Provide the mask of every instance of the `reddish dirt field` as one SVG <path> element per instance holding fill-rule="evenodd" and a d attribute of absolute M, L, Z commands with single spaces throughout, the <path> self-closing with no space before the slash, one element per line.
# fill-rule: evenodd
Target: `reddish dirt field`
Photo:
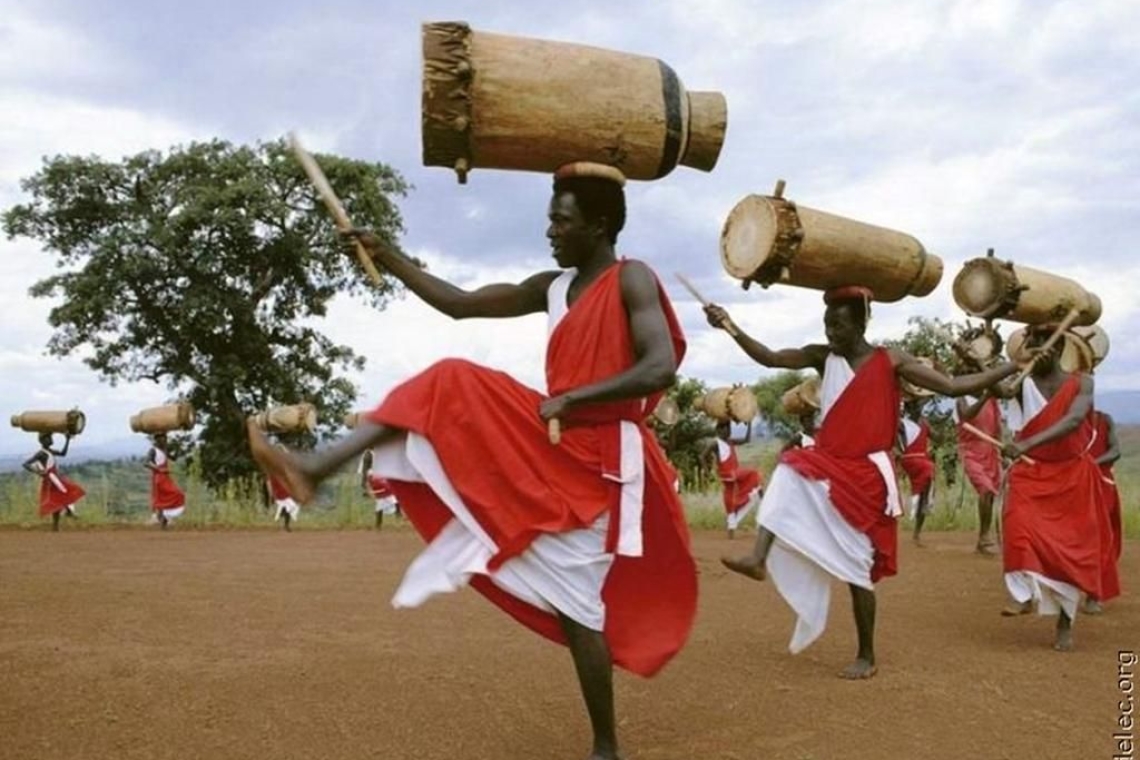
<path fill-rule="evenodd" d="M 567 652 L 514 624 L 472 591 L 434 599 L 421 609 L 393 611 L 387 601 L 420 541 L 410 532 L 304 532 L 295 533 L 170 531 L 0 532 L 0 758 L 24 760 L 311 759 L 494 759 L 581 760 L 588 752 L 588 727 Z M 1132 593 L 1111 604 L 1103 617 L 1078 617 L 1073 654 L 1051 651 L 1052 618 L 1003 619 L 1000 561 L 973 555 L 970 535 L 930 533 L 926 550 L 904 544 L 901 575 L 879 585 L 879 675 L 869 682 L 849 683 L 834 677 L 854 652 L 854 633 L 846 593 L 837 586 L 828 632 L 801 656 L 786 653 L 792 616 L 770 586 L 727 575 L 715 560 L 730 545 L 718 534 L 695 535 L 702 594 L 698 621 L 686 650 L 658 677 L 647 681 L 622 673 L 616 678 L 621 738 L 628 759 L 844 760 L 1112 758 L 1118 713 L 1118 649 L 1140 650 L 1140 604 Z M 1129 589 L 1140 579 L 1140 546 L 1126 545 L 1123 575 Z"/>

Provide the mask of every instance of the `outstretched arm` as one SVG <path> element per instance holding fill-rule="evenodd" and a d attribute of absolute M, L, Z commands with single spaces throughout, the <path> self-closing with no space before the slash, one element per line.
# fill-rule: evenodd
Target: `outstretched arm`
<path fill-rule="evenodd" d="M 719 305 L 709 304 L 704 309 L 710 325 L 726 331 L 729 325 L 737 327 L 734 339 L 747 355 L 760 364 L 767 367 L 791 369 L 801 369 L 814 368 L 822 374 L 828 351 L 825 345 L 810 345 L 799 348 L 773 350 L 750 336 L 733 323 L 727 311 Z"/>
<path fill-rule="evenodd" d="M 512 317 L 546 311 L 547 290 L 559 273 L 555 271 L 540 272 L 517 284 L 505 283 L 487 285 L 470 291 L 458 287 L 423 270 L 411 259 L 386 245 L 372 233 L 366 230 L 357 229 L 343 235 L 346 239 L 359 241 L 369 253 L 373 260 L 402 282 L 414 293 L 432 307 L 454 319 Z"/>
<path fill-rule="evenodd" d="M 1091 376 L 1082 374 L 1080 390 L 1070 405 L 1065 415 L 1056 423 L 1035 435 L 1006 445 L 1005 452 L 1010 458 L 1015 459 L 1037 447 L 1049 443 L 1074 431 L 1088 415 L 1093 407 L 1094 384 Z"/>
<path fill-rule="evenodd" d="M 540 412 L 544 420 L 560 416 L 566 410 L 584 404 L 643 397 L 670 387 L 676 380 L 677 359 L 667 321 L 661 305 L 656 278 L 645 264 L 634 260 L 621 265 L 620 280 L 622 298 L 628 318 L 635 359 L 633 366 L 623 372 L 592 384 L 571 390 L 559 396 L 543 402 Z"/>
<path fill-rule="evenodd" d="M 956 377 L 952 377 L 934 368 L 924 364 L 908 353 L 899 349 L 889 349 L 898 376 L 917 386 L 931 390 L 942 395 L 956 397 L 977 393 L 996 384 L 1001 380 L 1017 372 L 1019 368 L 1015 362 L 1007 362 L 981 372 Z"/>
<path fill-rule="evenodd" d="M 1107 441 L 1108 447 L 1106 451 L 1095 460 L 1098 465 L 1115 463 L 1121 456 L 1121 450 L 1117 436 L 1114 420 L 1109 414 L 1101 413 L 1105 420 L 1107 428 Z"/>

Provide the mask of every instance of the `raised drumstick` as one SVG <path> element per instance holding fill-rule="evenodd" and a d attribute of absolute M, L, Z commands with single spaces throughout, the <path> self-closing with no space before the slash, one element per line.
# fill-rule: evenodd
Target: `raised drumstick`
<path fill-rule="evenodd" d="M 710 302 L 705 299 L 686 277 L 679 273 L 675 272 L 675 276 L 689 293 L 704 307 L 710 306 Z M 730 320 L 723 323 L 724 329 L 729 335 L 735 337 L 739 335 L 739 330 Z"/>
<path fill-rule="evenodd" d="M 334 218 L 337 228 L 343 232 L 351 231 L 353 226 L 339 199 L 331 187 L 325 175 L 313 157 L 304 149 L 295 133 L 290 132 L 289 142 L 295 156 L 314 186 L 322 200 Z M 355 246 L 358 258 L 374 285 L 382 285 L 382 279 L 371 258 L 361 242 L 357 240 Z"/>
<path fill-rule="evenodd" d="M 1000 449 L 1004 449 L 1004 444 L 1000 441 L 987 434 L 968 422 L 963 422 L 963 428 L 984 441 L 990 443 Z M 1035 465 L 1036 461 L 1026 455 L 1021 455 L 1019 460 L 1031 465 Z"/>

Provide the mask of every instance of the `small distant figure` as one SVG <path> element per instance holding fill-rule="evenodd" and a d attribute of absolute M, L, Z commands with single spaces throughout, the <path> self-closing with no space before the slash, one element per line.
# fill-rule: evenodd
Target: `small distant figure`
<path fill-rule="evenodd" d="M 723 503 L 726 515 L 727 538 L 734 539 L 736 530 L 753 508 L 759 505 L 763 490 L 763 478 L 758 470 L 741 466 L 735 449 L 736 445 L 745 443 L 751 438 L 751 422 L 744 438 L 734 439 L 731 435 L 731 423 L 727 421 L 719 421 L 716 428 L 717 437 L 708 444 L 706 450 L 711 453 L 715 451 L 718 477 L 722 484 Z"/>
<path fill-rule="evenodd" d="M 22 465 L 24 469 L 42 477 L 39 498 L 39 513 L 41 517 L 51 514 L 53 532 L 58 532 L 61 515 L 65 515 L 71 518 L 76 518 L 75 507 L 85 494 L 84 489 L 60 473 L 55 457 L 66 457 L 72 436 L 66 434 L 63 449 L 58 451 L 53 448 L 54 439 L 52 433 L 43 433 L 39 435 L 40 450 L 26 460 Z"/>
<path fill-rule="evenodd" d="M 925 520 L 932 508 L 932 493 L 934 484 L 935 466 L 930 450 L 931 432 L 930 426 L 922 414 L 925 401 L 921 398 L 907 400 L 902 407 L 904 413 L 900 422 L 900 441 L 902 452 L 899 458 L 899 463 L 910 484 L 911 500 L 911 511 L 914 522 L 913 542 L 916 546 L 924 547 L 921 536 Z"/>
<path fill-rule="evenodd" d="M 170 522 L 183 514 L 185 506 L 185 495 L 170 475 L 169 466 L 171 459 L 169 455 L 167 437 L 163 432 L 153 435 L 152 444 L 144 464 L 151 472 L 151 507 L 154 521 L 160 525 L 162 530 L 166 530 Z"/>
<path fill-rule="evenodd" d="M 782 448 L 781 453 L 796 448 L 808 448 L 815 445 L 815 435 L 817 427 L 818 410 L 811 410 L 799 416 L 798 419 L 800 430 L 792 436 Z"/>
<path fill-rule="evenodd" d="M 398 502 L 386 479 L 372 472 L 373 464 L 373 450 L 367 449 L 362 456 L 360 468 L 361 476 L 361 486 L 365 497 L 375 499 L 375 526 L 377 530 L 382 530 L 384 515 L 400 515 Z"/>
<path fill-rule="evenodd" d="M 271 474 L 267 479 L 267 487 L 270 497 L 276 508 L 274 520 L 283 520 L 283 527 L 286 532 L 291 532 L 291 523 L 299 517 L 300 506 L 295 500 L 286 485 L 279 479 Z M 280 449 L 284 447 L 279 445 Z"/>

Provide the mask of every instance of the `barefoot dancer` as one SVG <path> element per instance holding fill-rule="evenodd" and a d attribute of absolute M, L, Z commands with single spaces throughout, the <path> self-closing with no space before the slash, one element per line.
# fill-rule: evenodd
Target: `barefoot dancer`
<path fill-rule="evenodd" d="M 1031 374 L 1020 386 L 1020 405 L 1023 422 L 1013 442 L 1006 446 L 1005 453 L 1013 462 L 1010 470 L 1003 519 L 1003 555 L 1006 587 L 1024 611 L 1035 600 L 1041 615 L 1059 614 L 1053 648 L 1063 652 L 1072 648 L 1071 629 L 1082 591 L 1098 600 L 1112 597 L 1120 590 L 1115 576 L 1103 577 L 1102 542 L 1111 542 L 1111 531 L 1101 510 L 1100 473 L 1089 451 L 1095 435 L 1092 422 L 1093 380 L 1088 374 L 1062 372 L 1058 361 L 1063 343 L 1058 342 L 1047 352 L 1038 355 Z M 1030 348 L 1039 348 L 1053 331 L 1050 325 L 1028 327 L 1026 343 Z M 1033 465 L 1020 459 L 1021 455 L 1032 457 Z"/>
<path fill-rule="evenodd" d="M 775 586 L 799 617 L 789 648 L 795 654 L 817 639 L 826 625 L 831 575 L 849 584 L 858 635 L 858 658 L 839 675 L 847 679 L 867 678 L 875 674 L 873 639 L 876 606 L 873 583 L 896 572 L 897 517 L 901 512 L 889 453 L 896 439 L 899 421 L 899 378 L 941 394 L 955 396 L 978 391 L 1017 370 L 1013 363 L 974 375 L 952 379 L 899 350 L 873 347 L 864 339 L 871 295 L 869 289 L 846 287 L 826 292 L 824 322 L 828 343 L 774 351 L 740 330 L 735 340 L 746 353 L 762 365 L 790 369 L 815 368 L 822 376 L 822 418 L 814 446 L 785 451 L 771 476 L 760 509 L 761 529 L 752 554 L 722 561 L 729 569 L 760 581 L 770 573 Z M 711 325 L 723 328 L 732 324 L 727 312 L 718 305 L 705 307 Z"/>
<path fill-rule="evenodd" d="M 53 434 L 43 433 L 39 435 L 40 450 L 22 464 L 23 468 L 40 476 L 39 513 L 41 517 L 50 514 L 52 518 L 52 531 L 59 531 L 60 516 L 64 514 L 71 518 L 76 518 L 74 507 L 85 494 L 84 489 L 59 473 L 56 457 L 66 457 L 72 436 L 66 434 L 63 449 L 58 451 L 53 449 Z"/>
<path fill-rule="evenodd" d="M 360 467 L 361 476 L 361 486 L 365 497 L 373 499 L 375 504 L 375 526 L 377 530 L 382 529 L 384 515 L 398 515 L 398 503 L 387 480 L 373 472 L 373 453 L 370 448 L 362 455 Z"/>
<path fill-rule="evenodd" d="M 1104 567 L 1102 574 L 1102 586 L 1112 587 L 1112 578 L 1117 577 L 1117 591 L 1119 591 L 1119 561 L 1122 550 L 1123 529 L 1120 497 L 1113 471 L 1113 464 L 1122 456 L 1113 418 L 1105 412 L 1093 411 L 1096 437 L 1090 453 L 1100 470 L 1102 501 L 1105 515 L 1112 533 L 1112 540 L 1102 547 L 1102 560 Z M 1087 614 L 1100 614 L 1103 610 L 1100 600 L 1090 595 L 1086 599 L 1083 611 Z"/>
<path fill-rule="evenodd" d="M 682 648 L 695 615 L 696 577 L 681 506 L 662 452 L 644 422 L 674 378 L 685 347 L 680 328 L 662 287 L 645 263 L 618 259 L 613 247 L 625 217 L 624 193 L 617 181 L 595 176 L 574 176 L 580 164 L 556 172 L 547 233 L 559 271 L 544 271 L 516 284 L 495 284 L 466 292 L 432 275 L 369 233 L 354 233 L 379 264 L 430 305 L 453 317 L 510 317 L 547 311 L 550 331 L 546 356 L 548 397 L 503 374 L 462 360 L 444 360 L 393 390 L 352 435 L 324 451 L 303 457 L 273 451 L 254 427 L 249 430 L 254 454 L 263 468 L 284 478 L 299 501 L 309 499 L 317 482 L 332 475 L 339 466 L 374 446 L 376 471 L 388 479 L 408 519 L 429 543 L 407 572 L 393 600 L 396 607 L 417 606 L 433 594 L 471 585 L 531 629 L 570 648 L 594 734 L 593 760 L 617 759 L 611 662 L 646 677 L 657 672 Z M 550 442 L 546 420 L 561 420 L 561 443 Z"/>
<path fill-rule="evenodd" d="M 733 439 L 731 435 L 731 421 L 718 421 L 716 428 L 716 438 L 709 442 L 707 450 L 710 454 L 715 454 L 718 477 L 722 485 L 723 504 L 725 509 L 728 539 L 734 539 L 736 529 L 753 508 L 758 505 L 763 492 L 762 477 L 758 470 L 741 466 L 734 445 L 748 442 L 751 436 L 751 422 L 748 423 L 748 432 L 743 439 Z"/>
<path fill-rule="evenodd" d="M 904 404 L 905 415 L 901 422 L 902 438 L 905 445 L 899 460 L 900 465 L 906 475 L 909 482 L 915 522 L 913 540 L 916 545 L 922 546 L 921 533 L 927 515 L 931 508 L 931 495 L 934 481 L 935 467 L 930 451 L 930 426 L 922 416 L 922 411 L 925 401 L 920 399 L 908 399 Z"/>
<path fill-rule="evenodd" d="M 184 513 L 185 497 L 169 473 L 169 455 L 167 451 L 167 439 L 165 433 L 158 433 L 153 436 L 153 445 L 148 452 L 145 465 L 151 472 L 151 508 L 155 519 L 164 531 L 170 521 L 180 516 Z"/>
<path fill-rule="evenodd" d="M 968 423 L 993 439 L 1002 440 L 1002 414 L 997 399 L 988 394 L 957 398 L 954 417 L 957 424 L 958 453 L 966 477 L 978 496 L 979 533 L 976 548 L 977 553 L 990 556 L 994 555 L 996 545 L 991 532 L 993 522 L 995 498 L 999 490 L 1001 479 L 1001 459 L 999 450 L 992 444 L 983 440 L 964 426 Z"/>

